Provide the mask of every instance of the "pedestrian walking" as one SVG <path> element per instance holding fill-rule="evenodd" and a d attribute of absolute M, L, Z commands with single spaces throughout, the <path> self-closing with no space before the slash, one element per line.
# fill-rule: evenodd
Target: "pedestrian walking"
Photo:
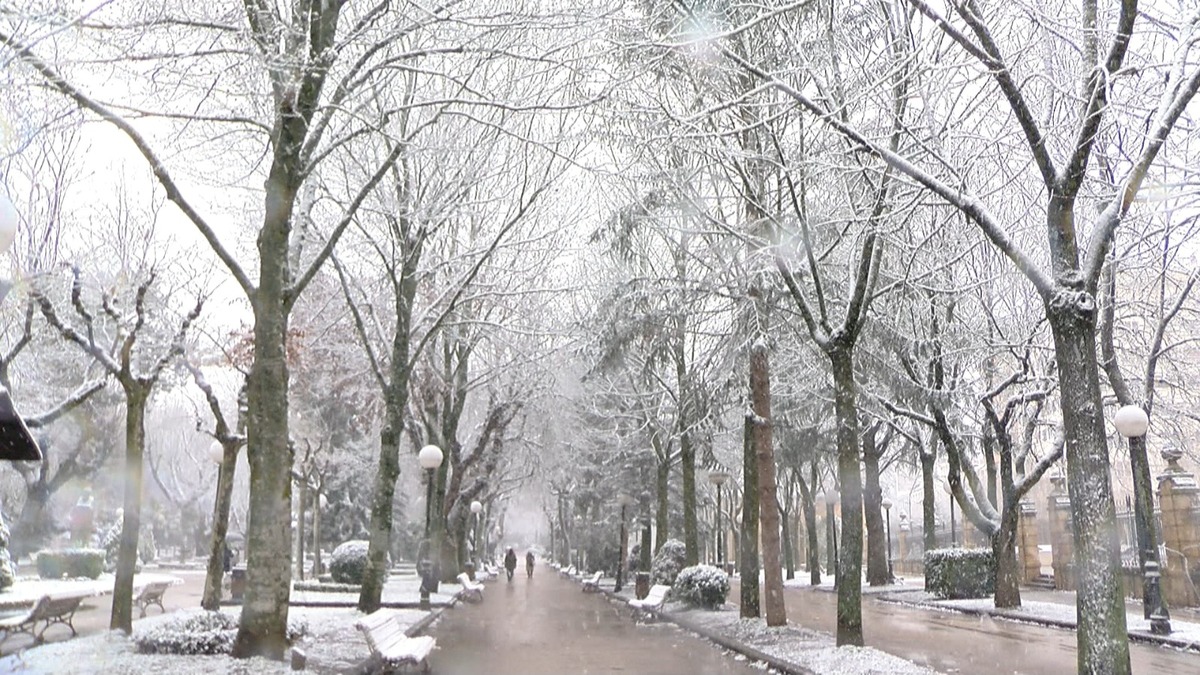
<path fill-rule="evenodd" d="M 528 578 L 532 579 L 534 567 L 535 561 L 535 554 L 531 551 L 527 551 L 526 558 L 526 567 Z"/>
<path fill-rule="evenodd" d="M 508 582 L 512 580 L 517 563 L 517 558 L 514 550 L 512 547 L 508 547 L 505 557 L 504 564 L 506 571 Z"/>

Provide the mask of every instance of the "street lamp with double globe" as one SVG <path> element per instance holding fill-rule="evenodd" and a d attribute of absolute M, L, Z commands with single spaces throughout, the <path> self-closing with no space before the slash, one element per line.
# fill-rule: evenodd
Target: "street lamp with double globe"
<path fill-rule="evenodd" d="M 1150 421 L 1144 409 L 1136 405 L 1126 405 L 1118 409 L 1112 420 L 1116 429 L 1129 443 L 1131 457 L 1139 456 L 1141 462 L 1135 461 L 1133 484 L 1138 549 L 1143 578 L 1143 606 L 1150 623 L 1151 632 L 1160 635 L 1166 635 L 1172 632 L 1168 610 L 1161 590 L 1161 568 L 1158 553 L 1158 541 L 1153 512 L 1153 495 L 1149 485 L 1149 467 L 1146 459 L 1145 438 Z"/>

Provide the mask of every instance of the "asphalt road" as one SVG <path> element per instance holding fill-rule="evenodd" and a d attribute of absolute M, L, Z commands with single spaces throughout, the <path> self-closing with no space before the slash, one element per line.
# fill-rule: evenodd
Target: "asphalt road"
<path fill-rule="evenodd" d="M 439 675 L 582 674 L 618 672 L 693 675 L 704 673 L 747 675 L 763 673 L 708 642 L 667 623 L 635 624 L 625 606 L 610 602 L 600 594 L 583 594 L 578 583 L 561 579 L 551 570 L 542 568 L 530 579 L 519 573 L 510 583 L 502 577 L 486 585 L 482 604 L 462 605 L 446 612 L 428 633 L 437 637 L 439 648 L 429 657 L 432 670 Z"/>

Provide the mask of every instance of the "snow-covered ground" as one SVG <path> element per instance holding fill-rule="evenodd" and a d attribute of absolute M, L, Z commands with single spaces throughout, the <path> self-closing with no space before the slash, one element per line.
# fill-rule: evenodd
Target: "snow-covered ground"
<path fill-rule="evenodd" d="M 1013 619 L 1035 621 L 1046 620 L 1073 626 L 1077 624 L 1076 607 L 1072 604 L 1023 600 L 1021 608 L 1007 609 L 997 609 L 992 598 L 984 599 L 952 600 L 928 600 L 931 605 L 950 609 L 983 612 Z M 1170 638 L 1200 645 L 1200 623 L 1181 620 L 1176 617 L 1171 620 L 1172 632 Z M 1150 624 L 1140 613 L 1126 612 L 1128 631 L 1150 633 Z"/>
<path fill-rule="evenodd" d="M 223 674 L 266 675 L 290 673 L 290 664 L 259 658 L 241 660 L 226 656 L 143 655 L 136 652 L 133 639 L 116 630 L 105 633 L 51 644 L 0 659 L 0 673 L 53 673 L 57 675 L 90 675 L 103 672 L 107 675 L 140 675 L 144 673 L 168 673 L 184 675 L 206 675 Z M 352 608 L 292 608 L 289 614 L 291 622 L 303 622 L 308 628 L 299 645 L 307 654 L 307 671 L 320 674 L 349 673 L 369 657 L 370 651 L 362 635 L 353 625 L 363 614 Z M 134 636 L 202 611 L 197 609 L 150 617 L 134 623 Z M 396 610 L 404 622 L 411 625 L 425 616 L 426 611 Z M 236 616 L 241 610 L 235 607 L 221 610 Z"/>

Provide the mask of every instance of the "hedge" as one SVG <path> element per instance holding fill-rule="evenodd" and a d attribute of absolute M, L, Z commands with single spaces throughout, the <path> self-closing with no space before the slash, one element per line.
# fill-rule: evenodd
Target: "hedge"
<path fill-rule="evenodd" d="M 925 590 L 943 599 L 962 599 L 985 598 L 995 593 L 996 567 L 993 552 L 989 549 L 973 549 L 951 548 L 926 551 L 924 556 L 925 576 Z"/>
<path fill-rule="evenodd" d="M 106 552 L 102 549 L 80 549 L 45 550 L 37 553 L 36 561 L 39 577 L 46 579 L 60 579 L 65 575 L 70 578 L 86 577 L 96 580 L 104 570 Z"/>

